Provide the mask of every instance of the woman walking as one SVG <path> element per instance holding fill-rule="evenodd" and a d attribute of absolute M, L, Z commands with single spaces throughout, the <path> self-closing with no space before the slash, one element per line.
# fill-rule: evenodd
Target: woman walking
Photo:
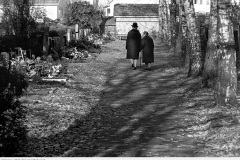
<path fill-rule="evenodd" d="M 142 62 L 146 64 L 146 70 L 152 71 L 151 70 L 151 63 L 155 62 L 154 61 L 154 44 L 153 40 L 149 35 L 147 31 L 144 31 L 143 34 L 143 38 L 141 42 L 142 58 L 143 56 L 142 61 Z"/>

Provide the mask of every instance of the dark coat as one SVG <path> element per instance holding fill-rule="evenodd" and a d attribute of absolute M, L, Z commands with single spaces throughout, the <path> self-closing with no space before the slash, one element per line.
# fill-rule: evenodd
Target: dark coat
<path fill-rule="evenodd" d="M 154 43 L 152 38 L 148 36 L 146 36 L 142 39 L 141 43 L 142 57 L 143 57 L 142 60 L 143 63 L 150 63 L 154 62 Z"/>
<path fill-rule="evenodd" d="M 135 29 L 132 29 L 132 30 L 128 32 L 126 43 L 127 55 L 127 59 L 137 59 L 139 58 L 139 54 L 141 45 L 141 35 L 139 31 Z"/>

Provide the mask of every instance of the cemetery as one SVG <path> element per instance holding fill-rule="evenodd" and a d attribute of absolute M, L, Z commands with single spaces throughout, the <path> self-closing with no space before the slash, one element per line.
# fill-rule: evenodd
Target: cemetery
<path fill-rule="evenodd" d="M 45 0 L 2 0 L 0 4 L 0 132 L 0 157 L 15 159 L 25 159 L 25 157 L 40 159 L 59 157 L 205 157 L 240 157 L 240 114 L 239 110 L 240 94 L 240 58 L 239 54 L 240 30 L 240 13 L 239 0 L 147 0 Z"/>

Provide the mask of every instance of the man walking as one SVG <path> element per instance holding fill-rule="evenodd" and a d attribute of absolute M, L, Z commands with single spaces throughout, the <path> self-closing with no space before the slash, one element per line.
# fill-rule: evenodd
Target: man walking
<path fill-rule="evenodd" d="M 151 70 L 151 63 L 155 62 L 154 61 L 154 44 L 153 40 L 149 35 L 147 31 L 144 31 L 143 34 L 143 38 L 141 44 L 142 55 L 143 59 L 142 60 L 144 64 L 145 62 L 146 66 L 146 70 L 152 71 Z"/>
<path fill-rule="evenodd" d="M 127 55 L 127 59 L 130 59 L 130 61 L 134 70 L 136 70 L 137 61 L 139 57 L 139 55 L 141 44 L 141 35 L 137 28 L 138 28 L 138 27 L 137 23 L 133 23 L 132 28 L 133 29 L 129 31 L 127 37 L 126 43 Z"/>

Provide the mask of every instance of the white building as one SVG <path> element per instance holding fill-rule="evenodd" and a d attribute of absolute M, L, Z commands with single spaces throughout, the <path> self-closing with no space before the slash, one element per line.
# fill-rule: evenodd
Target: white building
<path fill-rule="evenodd" d="M 0 1 L 0 23 L 1 23 L 3 15 L 3 5 Z"/>
<path fill-rule="evenodd" d="M 194 4 L 195 12 L 202 13 L 210 13 L 210 4 L 211 0 L 194 0 Z M 238 4 L 238 5 L 240 4 L 240 0 L 231 0 L 233 4 Z"/>
<path fill-rule="evenodd" d="M 114 5 L 117 4 L 121 4 L 119 3 L 124 4 L 159 4 L 159 0 L 112 0 L 109 4 L 105 11 L 107 16 L 114 16 Z"/>
<path fill-rule="evenodd" d="M 61 18 L 62 15 L 63 17 L 64 9 L 67 5 L 68 4 L 81 1 L 86 1 L 93 5 L 98 3 L 98 0 L 32 0 L 33 5 L 32 8 L 33 9 L 40 10 L 40 12 L 45 12 L 46 17 L 47 17 L 53 20 Z"/>
<path fill-rule="evenodd" d="M 40 14 L 44 14 L 47 17 L 53 20 L 57 19 L 58 17 L 58 4 L 59 0 L 34 0 L 32 1 L 33 5 L 31 8 L 31 13 L 34 14 L 32 13 L 37 13 L 38 11 L 39 15 L 38 14 L 37 19 L 39 22 L 43 21 L 43 15 L 41 18 Z"/>
<path fill-rule="evenodd" d="M 210 0 L 195 0 L 194 9 L 195 7 L 195 12 L 202 13 L 209 13 L 210 11 Z"/>

